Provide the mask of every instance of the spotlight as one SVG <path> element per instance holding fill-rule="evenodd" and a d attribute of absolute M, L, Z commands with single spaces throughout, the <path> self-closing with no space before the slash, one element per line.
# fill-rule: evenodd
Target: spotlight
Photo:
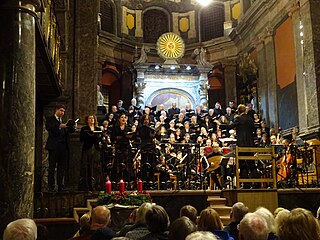
<path fill-rule="evenodd" d="M 203 6 L 207 6 L 213 1 L 211 0 L 197 0 L 197 2 Z"/>
<path fill-rule="evenodd" d="M 186 70 L 189 70 L 187 71 L 191 70 L 191 66 L 188 65 L 186 68 Z"/>
<path fill-rule="evenodd" d="M 157 65 L 155 67 L 156 70 L 160 69 L 160 67 L 161 66 Z"/>
<path fill-rule="evenodd" d="M 170 67 L 171 70 L 175 70 L 176 67 L 173 65 L 171 66 Z"/>

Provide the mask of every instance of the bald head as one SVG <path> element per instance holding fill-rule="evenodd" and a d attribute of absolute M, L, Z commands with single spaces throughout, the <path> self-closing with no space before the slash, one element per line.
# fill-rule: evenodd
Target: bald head
<path fill-rule="evenodd" d="M 103 206 L 98 206 L 92 210 L 92 212 L 91 219 L 92 217 L 91 229 L 93 230 L 107 226 L 110 220 L 110 211 L 107 207 Z"/>

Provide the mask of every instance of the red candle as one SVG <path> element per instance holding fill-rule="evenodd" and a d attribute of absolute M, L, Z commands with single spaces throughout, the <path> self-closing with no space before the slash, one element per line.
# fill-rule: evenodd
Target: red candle
<path fill-rule="evenodd" d="M 110 181 L 111 180 L 107 180 L 105 183 L 106 191 L 106 193 L 111 193 L 112 191 L 112 185 Z"/>
<path fill-rule="evenodd" d="M 141 193 L 143 188 L 142 186 L 142 182 L 140 178 L 137 182 L 137 191 Z"/>
<path fill-rule="evenodd" d="M 119 183 L 119 192 L 122 193 L 125 191 L 125 184 L 123 180 L 121 179 Z"/>

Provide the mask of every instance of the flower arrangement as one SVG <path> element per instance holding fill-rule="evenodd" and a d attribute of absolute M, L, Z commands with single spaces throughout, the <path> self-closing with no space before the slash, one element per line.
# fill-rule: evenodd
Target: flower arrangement
<path fill-rule="evenodd" d="M 141 193 L 135 192 L 128 194 L 125 192 L 110 192 L 112 193 L 108 193 L 100 194 L 97 200 L 97 204 L 100 205 L 108 205 L 112 204 L 113 205 L 134 206 L 139 206 L 145 202 L 152 202 L 152 200 L 149 193 L 145 192 Z"/>

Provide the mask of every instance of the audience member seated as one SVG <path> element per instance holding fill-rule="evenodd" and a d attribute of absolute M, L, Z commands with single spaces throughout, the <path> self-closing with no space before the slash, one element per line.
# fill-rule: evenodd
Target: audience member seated
<path fill-rule="evenodd" d="M 302 208 L 297 208 L 290 211 L 290 213 L 279 223 L 278 230 L 278 235 L 281 240 L 320 240 L 320 228 L 319 224 L 317 220 L 310 211 Z"/>
<path fill-rule="evenodd" d="M 273 214 L 267 209 L 263 207 L 260 207 L 254 212 L 265 220 L 267 224 L 268 234 L 268 240 L 276 240 L 278 239 L 276 235 L 275 236 L 276 230 L 275 220 Z"/>
<path fill-rule="evenodd" d="M 187 217 L 183 216 L 175 220 L 171 225 L 169 229 L 169 235 L 168 240 L 185 240 L 186 237 L 191 233 L 196 231 L 196 226 L 194 222 L 192 221 Z"/>
<path fill-rule="evenodd" d="M 189 218 L 194 224 L 197 224 L 197 220 L 198 212 L 196 208 L 190 205 L 187 205 L 183 206 L 180 210 L 180 217 L 185 216 Z"/>
<path fill-rule="evenodd" d="M 32 219 L 22 218 L 24 219 L 19 219 L 9 223 L 6 227 L 3 236 L 3 240 L 36 240 L 37 238 L 37 227 L 35 223 Z"/>
<path fill-rule="evenodd" d="M 138 239 L 140 240 L 164 240 L 168 239 L 168 233 L 169 235 L 168 229 L 170 222 L 169 217 L 167 213 L 163 207 L 159 205 L 152 205 L 151 209 L 152 210 L 147 212 L 145 217 L 148 228 L 148 230 L 151 232 L 145 236 L 141 238 Z"/>
<path fill-rule="evenodd" d="M 210 208 L 207 208 L 202 211 L 201 211 L 198 223 L 198 230 L 201 231 L 210 231 L 214 233 L 216 235 L 222 240 L 233 240 L 233 238 L 229 236 L 227 232 L 222 230 L 223 226 L 219 215 L 214 209 Z"/>
<path fill-rule="evenodd" d="M 267 240 L 268 238 L 268 233 L 267 224 L 265 220 L 261 217 L 255 213 L 247 213 L 241 221 L 239 225 L 239 239 L 242 240 Z"/>
<path fill-rule="evenodd" d="M 135 223 L 131 228 L 130 230 L 125 236 L 129 238 L 130 239 L 135 240 L 145 236 L 146 235 L 150 233 L 146 224 L 146 220 L 145 217 L 147 212 L 151 211 L 152 204 L 150 203 L 143 203 L 138 209 L 136 217 Z"/>
<path fill-rule="evenodd" d="M 290 213 L 290 211 L 286 209 L 283 208 L 281 211 L 279 211 L 275 217 L 276 233 L 277 236 L 279 236 L 279 227 L 282 223 L 284 220 L 285 219 L 287 218 Z"/>
<path fill-rule="evenodd" d="M 212 232 L 204 231 L 196 231 L 198 232 L 191 233 L 191 234 L 187 236 L 185 240 L 219 240 L 219 238 L 215 236 Z"/>
<path fill-rule="evenodd" d="M 94 240 L 105 240 L 112 239 L 115 235 L 113 231 L 108 226 L 110 222 L 111 216 L 110 210 L 107 207 L 103 206 L 98 206 L 92 210 L 91 215 L 91 221 L 90 230 L 86 236 L 80 236 L 72 239 L 76 239 L 87 240 L 87 239 Z"/>
<path fill-rule="evenodd" d="M 81 236 L 85 236 L 90 234 L 90 224 L 91 216 L 90 212 L 89 212 L 82 215 L 79 221 L 79 229 L 75 235 L 74 234 L 73 238 Z"/>
<path fill-rule="evenodd" d="M 240 222 L 243 218 L 248 212 L 248 208 L 241 202 L 236 202 L 232 207 L 232 208 L 230 212 L 230 219 L 231 221 L 229 225 L 225 226 L 223 230 L 229 233 L 229 235 L 235 239 L 236 240 L 240 239 L 239 238 L 238 233 L 239 235 L 239 231 L 237 227 Z"/>
<path fill-rule="evenodd" d="M 115 234 L 119 237 L 123 237 L 130 231 L 134 224 L 136 220 L 136 216 L 137 214 L 138 208 L 137 208 L 133 210 L 130 214 L 128 218 L 128 223 L 124 225 L 120 231 Z"/>

